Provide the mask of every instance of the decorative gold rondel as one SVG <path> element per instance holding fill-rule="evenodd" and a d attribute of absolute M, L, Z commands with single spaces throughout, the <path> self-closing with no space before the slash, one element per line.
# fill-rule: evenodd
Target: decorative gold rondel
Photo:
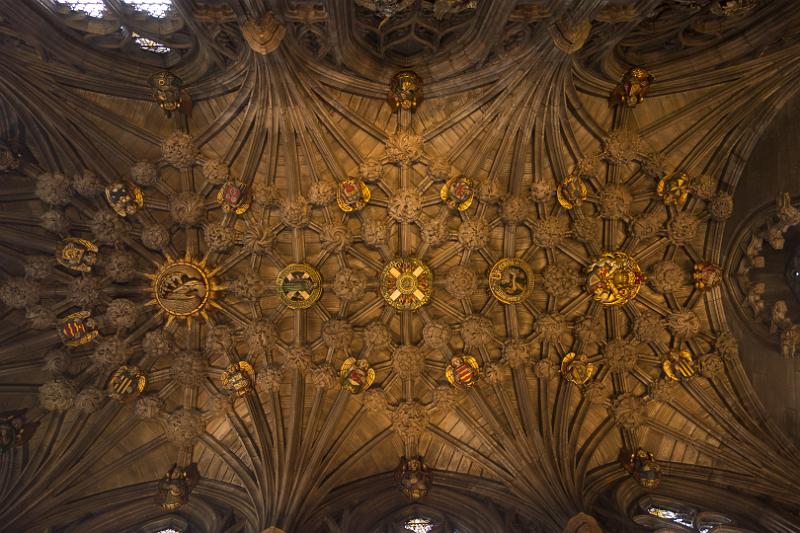
<path fill-rule="evenodd" d="M 644 276 L 636 260 L 624 252 L 617 251 L 615 252 L 605 252 L 591 264 L 587 268 L 587 276 L 586 287 L 594 299 L 603 305 L 614 306 L 623 305 L 635 297 L 644 281 Z"/>
<path fill-rule="evenodd" d="M 381 294 L 386 302 L 392 307 L 399 310 L 415 310 L 428 302 L 431 296 L 433 276 L 431 270 L 418 259 L 412 258 L 398 258 L 389 262 L 384 269 L 381 276 Z"/>

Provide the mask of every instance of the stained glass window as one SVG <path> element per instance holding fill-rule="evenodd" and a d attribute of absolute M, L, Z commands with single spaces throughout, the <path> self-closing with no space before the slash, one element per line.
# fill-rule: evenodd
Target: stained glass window
<path fill-rule="evenodd" d="M 154 17 L 159 18 L 165 17 L 172 7 L 172 0 L 126 0 L 124 3 L 134 8 L 135 10 L 144 12 Z"/>
<path fill-rule="evenodd" d="M 164 18 L 172 8 L 172 0 L 128 0 L 123 3 L 133 8 L 134 10 L 143 12 L 155 18 Z M 102 18 L 106 13 L 106 7 L 103 0 L 64 0 L 71 10 L 83 13 L 91 17 Z"/>
<path fill-rule="evenodd" d="M 404 528 L 415 533 L 427 533 L 431 531 L 434 526 L 430 519 L 423 518 L 415 518 L 405 521 Z"/>
<path fill-rule="evenodd" d="M 86 1 L 68 0 L 65 2 L 71 10 L 85 14 L 91 17 L 98 18 L 103 17 L 106 11 L 106 6 L 102 0 L 93 0 Z"/>
<path fill-rule="evenodd" d="M 170 48 L 163 44 L 148 38 L 139 35 L 135 33 L 132 34 L 135 43 L 144 50 L 158 54 L 162 54 L 170 52 Z"/>
<path fill-rule="evenodd" d="M 692 528 L 694 525 L 694 517 L 693 513 L 687 513 L 661 506 L 655 505 L 650 505 L 647 510 L 651 515 L 664 519 L 669 520 L 675 523 Z"/>

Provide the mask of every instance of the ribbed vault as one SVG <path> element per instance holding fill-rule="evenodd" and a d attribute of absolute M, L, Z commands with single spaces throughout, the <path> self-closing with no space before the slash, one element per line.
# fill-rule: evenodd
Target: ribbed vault
<path fill-rule="evenodd" d="M 767 419 L 748 378 L 726 310 L 727 289 L 701 290 L 692 284 L 692 271 L 701 261 L 723 266 L 729 253 L 722 237 L 749 154 L 779 108 L 794 94 L 800 65 L 796 10 L 789 1 L 762 2 L 756 9 L 727 14 L 718 2 L 488 1 L 443 12 L 438 0 L 384 17 L 351 0 L 277 2 L 176 0 L 165 20 L 154 20 L 110 0 L 108 17 L 98 21 L 45 0 L 0 1 L 0 135 L 8 157 L 0 160 L 0 243 L 3 284 L 0 332 L 0 406 L 38 424 L 29 441 L 0 455 L 0 520 L 12 530 L 133 531 L 166 513 L 152 500 L 169 465 L 197 463 L 200 479 L 187 504 L 172 512 L 198 531 L 389 532 L 406 517 L 422 511 L 460 532 L 559 531 L 580 511 L 591 514 L 612 531 L 636 530 L 629 518 L 643 490 L 619 464 L 620 450 L 644 447 L 664 468 L 661 493 L 731 514 L 742 528 L 780 530 L 798 522 L 797 447 Z M 588 270 L 605 251 L 623 252 L 636 261 L 647 278 L 636 297 L 618 307 L 600 305 L 585 288 Z M 431 269 L 431 301 L 416 310 L 396 310 L 382 297 L 382 273 L 391 260 L 414 256 Z M 203 302 L 188 320 L 156 301 L 162 272 L 203 272 Z M 520 303 L 504 304 L 491 294 L 488 272 L 502 258 L 519 258 L 532 269 L 532 293 Z M 306 264 L 320 275 L 321 297 L 306 309 L 292 309 L 275 289 L 290 264 Z M 402 456 L 421 455 L 434 474 L 430 494 L 414 505 L 400 493 L 391 474 Z M 651 92 L 635 109 L 608 101 L 623 74 L 637 64 L 656 74 Z M 390 79 L 402 67 L 421 75 L 424 93 L 415 110 L 395 110 L 385 101 Z M 181 79 L 192 103 L 166 117 L 147 82 L 165 68 Z M 126 404 L 108 397 L 108 380 L 121 365 L 136 366 L 148 380 L 142 395 Z M 367 360 L 376 374 L 373 388 L 356 396 L 342 389 L 337 372 L 348 357 Z M 84 273 L 57 265 L 55 258 L 70 236 L 98 245 L 97 262 Z M 66 315 L 89 311 L 99 335 L 85 345 L 66 347 L 58 332 Z M 484 377 L 468 390 L 455 389 L 444 377 L 453 355 L 473 355 Z M 103 196 L 116 181 L 142 189 L 142 208 L 121 217 Z M 462 212 L 447 206 L 439 194 L 458 175 L 471 179 L 476 197 Z M 348 177 L 370 189 L 370 201 L 356 212 L 340 209 L 336 197 Z M 560 365 L 569 352 L 587 356 L 596 372 L 584 385 L 565 380 Z M 230 366 L 251 363 L 253 390 L 232 399 L 225 386 Z M 670 204 L 658 190 L 659 179 L 682 174 L 687 178 L 687 200 Z M 555 189 L 571 176 L 586 182 L 583 204 L 566 209 Z M 691 356 L 694 376 L 671 381 L 664 361 L 679 351 Z M 126 35 L 134 31 L 172 48 L 157 58 L 131 46 Z M 227 193 L 244 193 L 247 208 L 224 206 Z"/>

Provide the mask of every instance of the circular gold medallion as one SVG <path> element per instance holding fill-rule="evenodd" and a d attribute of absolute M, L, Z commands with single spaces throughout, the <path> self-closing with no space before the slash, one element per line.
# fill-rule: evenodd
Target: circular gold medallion
<path fill-rule="evenodd" d="M 525 300 L 529 295 L 533 287 L 534 279 L 532 268 L 524 260 L 517 258 L 503 258 L 496 262 L 489 273 L 489 288 L 494 297 L 504 304 L 513 304 Z"/>
<path fill-rule="evenodd" d="M 381 294 L 387 303 L 394 308 L 400 310 L 415 310 L 428 302 L 431 296 L 433 276 L 431 270 L 416 258 L 397 258 L 389 262 L 384 269 L 381 276 Z"/>
<path fill-rule="evenodd" d="M 290 264 L 283 269 L 279 274 L 276 281 L 280 298 L 287 306 L 293 309 L 304 309 L 309 307 L 315 303 L 319 298 L 322 292 L 321 277 L 318 271 L 311 266 L 306 264 Z"/>
<path fill-rule="evenodd" d="M 587 267 L 587 276 L 586 287 L 594 299 L 603 305 L 614 306 L 623 305 L 636 296 L 644 280 L 644 276 L 636 260 L 624 252 L 605 252 Z"/>
<path fill-rule="evenodd" d="M 163 266 L 155 278 L 153 284 L 154 299 L 168 313 L 173 316 L 186 317 L 198 314 L 208 301 L 210 290 L 208 277 L 201 267 L 187 260 L 177 260 Z"/>

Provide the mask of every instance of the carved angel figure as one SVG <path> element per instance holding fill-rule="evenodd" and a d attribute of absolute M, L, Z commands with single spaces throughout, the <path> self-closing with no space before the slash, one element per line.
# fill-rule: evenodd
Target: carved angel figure
<path fill-rule="evenodd" d="M 764 293 L 766 288 L 764 282 L 758 282 L 753 284 L 752 284 L 747 293 L 746 300 L 747 298 L 747 303 L 755 316 L 760 316 L 763 311 L 764 311 L 765 305 L 761 297 Z"/>
<path fill-rule="evenodd" d="M 771 314 L 770 325 L 770 333 L 775 333 L 780 330 L 784 329 L 791 325 L 791 322 L 787 316 L 788 310 L 788 306 L 784 300 L 779 300 L 773 305 Z"/>
<path fill-rule="evenodd" d="M 794 357 L 797 351 L 798 345 L 800 345 L 800 325 L 792 325 L 781 333 L 781 349 L 782 353 L 785 358 L 790 358 Z"/>
<path fill-rule="evenodd" d="M 776 201 L 777 207 L 777 215 L 781 225 L 781 232 L 785 233 L 789 227 L 796 225 L 800 222 L 800 210 L 799 210 L 791 205 L 791 198 L 788 192 L 784 192 L 779 194 Z"/>

